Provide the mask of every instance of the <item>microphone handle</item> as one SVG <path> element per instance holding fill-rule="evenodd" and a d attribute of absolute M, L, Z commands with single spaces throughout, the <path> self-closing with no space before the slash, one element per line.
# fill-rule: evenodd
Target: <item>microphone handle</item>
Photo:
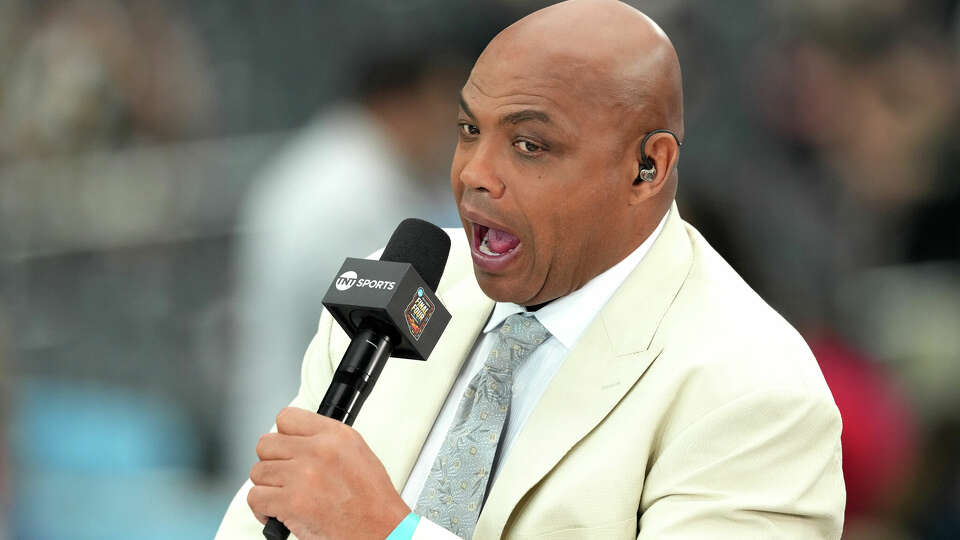
<path fill-rule="evenodd" d="M 352 426 L 363 404 L 370 393 L 394 347 L 395 341 L 388 333 L 377 331 L 364 325 L 352 340 L 337 369 L 317 412 L 319 414 Z M 271 516 L 263 530 L 264 537 L 268 540 L 286 540 L 291 532 L 278 520 Z"/>

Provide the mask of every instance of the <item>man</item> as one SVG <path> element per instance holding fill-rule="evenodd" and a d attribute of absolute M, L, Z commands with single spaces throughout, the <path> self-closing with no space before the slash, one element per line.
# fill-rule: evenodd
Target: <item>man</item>
<path fill-rule="evenodd" d="M 839 538 L 845 497 L 840 466 L 840 417 L 814 359 L 798 334 L 770 309 L 678 214 L 673 202 L 683 125 L 680 69 L 672 44 L 658 26 L 636 10 L 612 0 L 573 0 L 534 13 L 501 32 L 480 56 L 460 96 L 459 139 L 450 178 L 467 238 L 458 234 L 437 292 L 454 317 L 428 362 L 390 361 L 353 429 L 301 409 L 316 408 L 348 340 L 326 314 L 304 360 L 300 395 L 277 416 L 277 431 L 261 438 L 251 480 L 232 502 L 219 532 L 222 538 L 256 538 L 267 516 L 276 516 L 300 538 L 553 538 Z"/>

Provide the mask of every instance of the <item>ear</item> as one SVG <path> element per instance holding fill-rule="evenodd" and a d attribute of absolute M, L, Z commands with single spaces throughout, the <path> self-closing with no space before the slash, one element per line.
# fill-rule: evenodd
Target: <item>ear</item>
<path fill-rule="evenodd" d="M 641 203 L 657 196 L 669 182 L 675 171 L 679 156 L 679 144 L 676 137 L 672 133 L 665 131 L 651 132 L 646 138 L 645 145 L 642 139 L 637 141 L 635 150 L 636 166 L 634 179 L 641 179 L 641 169 L 647 169 L 644 165 L 644 154 L 655 169 L 655 173 L 647 172 L 642 175 L 642 180 L 631 186 L 630 205 Z"/>

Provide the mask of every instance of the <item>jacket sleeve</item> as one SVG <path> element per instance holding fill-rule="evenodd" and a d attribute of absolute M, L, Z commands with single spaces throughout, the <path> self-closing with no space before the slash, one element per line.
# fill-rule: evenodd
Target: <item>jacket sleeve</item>
<path fill-rule="evenodd" d="M 319 323 L 318 329 L 305 354 L 301 371 L 301 384 L 297 395 L 290 406 L 316 411 L 333 375 L 335 364 L 339 359 L 332 359 L 330 352 L 334 329 L 332 318 L 325 309 Z M 227 509 L 216 535 L 216 540 L 263 540 L 263 526 L 258 522 L 247 504 L 247 494 L 252 486 L 251 480 L 247 479 L 236 494 Z M 252 441 L 250 451 L 255 451 L 256 441 Z M 276 431 L 275 424 L 270 431 Z"/>
<path fill-rule="evenodd" d="M 812 392 L 807 389 L 768 389 L 754 391 L 726 402 L 688 424 L 664 445 L 650 467 L 641 499 L 638 540 L 693 538 L 786 538 L 839 539 L 842 530 L 845 495 L 841 466 L 841 418 L 829 392 Z"/>

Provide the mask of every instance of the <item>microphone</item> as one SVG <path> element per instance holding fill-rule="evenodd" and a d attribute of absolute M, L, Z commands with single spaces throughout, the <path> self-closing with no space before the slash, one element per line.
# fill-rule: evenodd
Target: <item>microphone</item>
<path fill-rule="evenodd" d="M 323 299 L 322 303 L 351 339 L 317 412 L 351 426 L 390 357 L 427 360 L 451 317 L 434 292 L 438 285 L 449 254 L 450 238 L 442 229 L 426 221 L 410 218 L 400 223 L 389 240 L 379 260 L 347 258 Z M 291 532 L 278 520 L 271 517 L 262 532 L 266 540 L 286 540 Z"/>

